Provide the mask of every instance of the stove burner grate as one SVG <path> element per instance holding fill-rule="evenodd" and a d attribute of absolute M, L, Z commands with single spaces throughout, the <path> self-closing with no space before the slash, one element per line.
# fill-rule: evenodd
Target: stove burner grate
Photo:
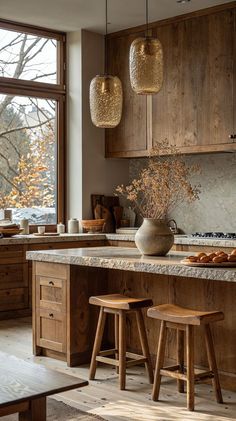
<path fill-rule="evenodd" d="M 232 233 L 214 232 L 197 232 L 195 233 L 194 233 L 190 236 L 197 238 L 207 238 L 224 239 L 235 239 L 236 241 L 236 233 Z"/>

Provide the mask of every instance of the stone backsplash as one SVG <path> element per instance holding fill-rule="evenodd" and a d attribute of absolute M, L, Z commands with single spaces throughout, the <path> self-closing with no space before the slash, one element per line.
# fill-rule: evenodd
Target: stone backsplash
<path fill-rule="evenodd" d="M 201 174 L 194 177 L 193 182 L 201 185 L 201 191 L 200 200 L 186 206 L 186 202 L 182 204 L 175 209 L 169 217 L 175 219 L 179 228 L 186 233 L 190 233 L 198 231 L 211 232 L 209 231 L 236 232 L 236 153 L 224 154 L 215 154 L 188 156 L 185 157 L 186 162 L 190 164 L 198 164 L 201 170 Z M 145 157 L 138 159 L 131 159 L 129 170 L 130 180 L 137 176 L 138 171 L 145 163 Z"/>

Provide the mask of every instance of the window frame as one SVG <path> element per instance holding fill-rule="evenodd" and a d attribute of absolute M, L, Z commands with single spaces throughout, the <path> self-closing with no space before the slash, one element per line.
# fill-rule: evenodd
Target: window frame
<path fill-rule="evenodd" d="M 0 94 L 5 94 L 49 99 L 57 101 L 57 201 L 56 205 L 57 217 L 57 222 L 61 222 L 65 223 L 66 217 L 66 157 L 66 34 L 58 31 L 55 31 L 25 24 L 20 24 L 10 21 L 0 19 L 0 29 L 4 29 L 28 34 L 41 36 L 45 38 L 52 38 L 58 41 L 57 52 L 57 83 L 53 84 L 13 78 L 0 77 Z M 47 231 L 56 229 L 56 225 L 45 225 Z M 29 226 L 31 232 L 37 231 L 37 225 L 33 224 Z"/>

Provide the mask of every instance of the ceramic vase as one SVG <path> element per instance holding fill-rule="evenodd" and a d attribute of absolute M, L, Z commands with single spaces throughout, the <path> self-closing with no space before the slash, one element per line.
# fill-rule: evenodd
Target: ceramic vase
<path fill-rule="evenodd" d="M 174 236 L 167 224 L 167 221 L 158 219 L 144 218 L 143 222 L 141 226 L 138 230 L 135 236 L 135 243 L 140 252 L 144 255 L 165 256 L 171 248 L 174 242 Z"/>

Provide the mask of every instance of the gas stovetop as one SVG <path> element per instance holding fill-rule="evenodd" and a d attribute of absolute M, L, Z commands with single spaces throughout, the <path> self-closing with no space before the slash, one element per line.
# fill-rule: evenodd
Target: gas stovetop
<path fill-rule="evenodd" d="M 214 232 L 197 232 L 193 234 L 190 236 L 197 238 L 206 238 L 223 239 L 231 239 L 236 240 L 236 233 L 232 233 Z"/>

